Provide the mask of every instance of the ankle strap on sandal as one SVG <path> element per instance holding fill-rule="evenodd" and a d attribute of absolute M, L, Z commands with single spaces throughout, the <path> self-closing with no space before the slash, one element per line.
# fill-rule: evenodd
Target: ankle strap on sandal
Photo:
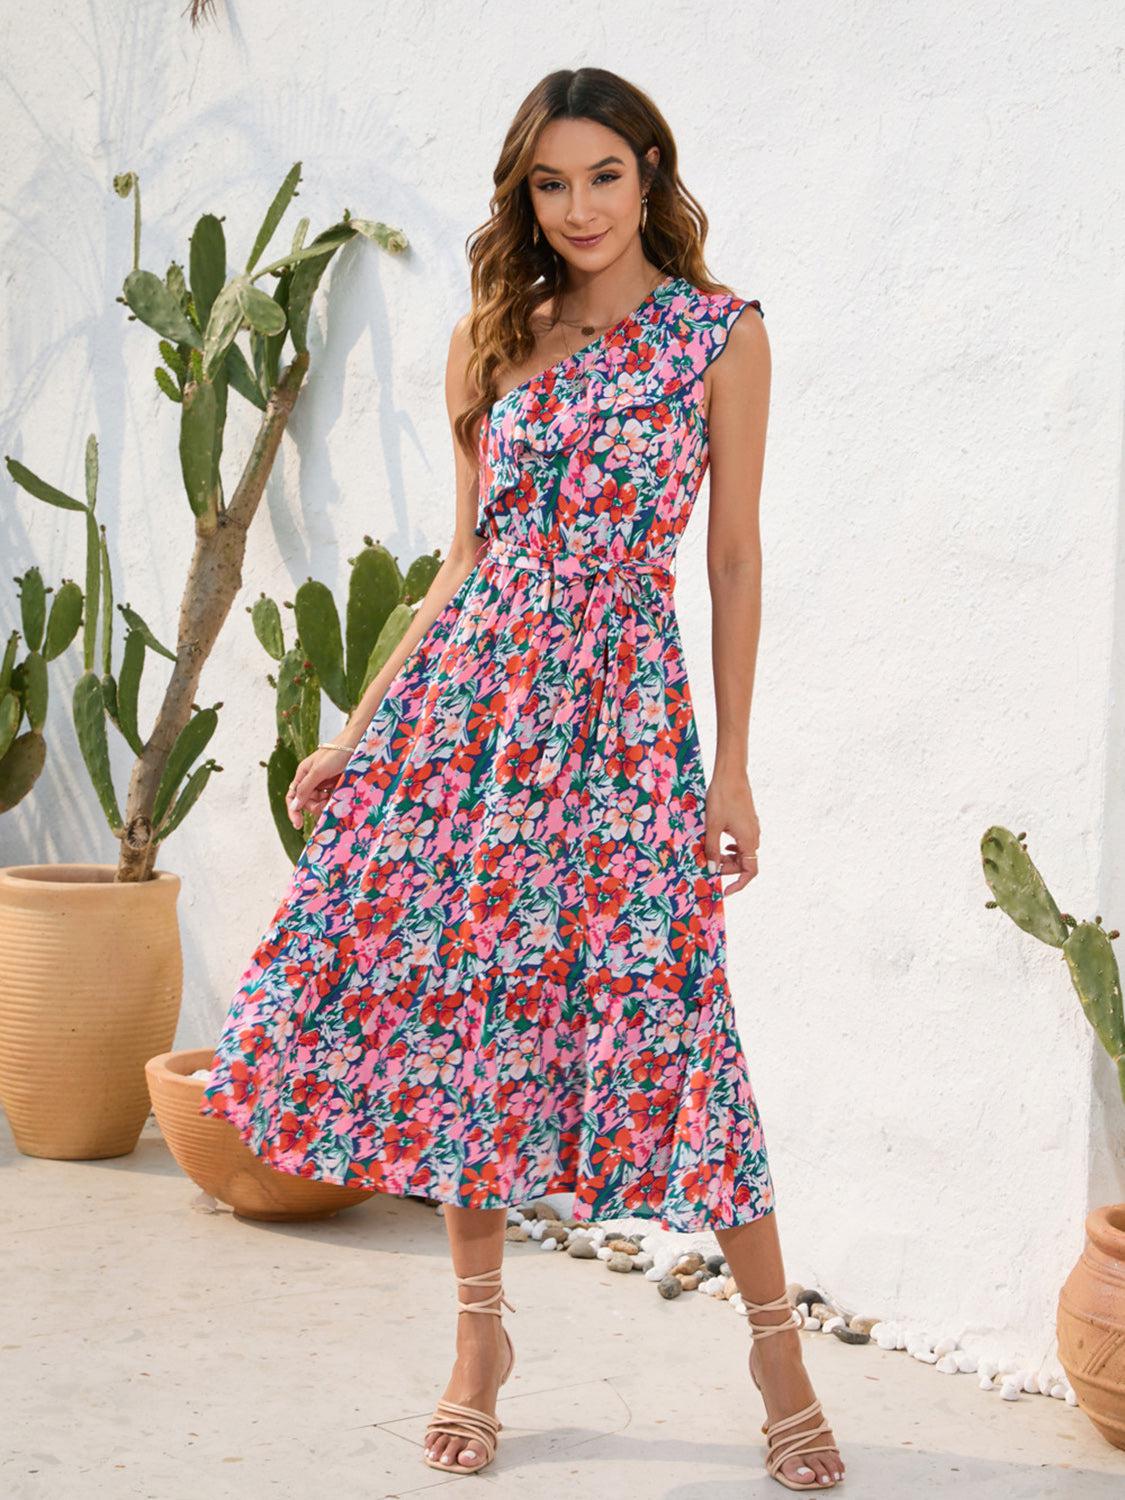
<path fill-rule="evenodd" d="M 784 1293 L 771 1301 L 760 1304 L 750 1302 L 743 1298 L 743 1304 L 753 1338 L 763 1337 L 793 1328 L 799 1329 L 802 1325 L 801 1318 L 789 1301 L 788 1295 Z M 781 1309 L 787 1309 L 790 1316 L 776 1323 L 763 1323 L 754 1321 L 752 1314 Z"/>
<path fill-rule="evenodd" d="M 503 1293 L 500 1280 L 502 1270 L 498 1268 L 465 1277 L 455 1276 L 458 1286 L 494 1286 L 495 1290 L 491 1296 L 459 1305 L 459 1312 L 470 1312 L 487 1313 L 502 1317 L 501 1307 L 495 1304 L 501 1303 L 511 1311 L 517 1310 Z"/>

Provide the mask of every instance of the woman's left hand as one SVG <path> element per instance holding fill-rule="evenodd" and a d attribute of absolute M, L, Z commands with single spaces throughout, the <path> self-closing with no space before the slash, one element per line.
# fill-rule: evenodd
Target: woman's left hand
<path fill-rule="evenodd" d="M 748 778 L 744 775 L 724 775 L 716 772 L 708 788 L 705 805 L 705 854 L 710 872 L 737 875 L 737 879 L 723 891 L 725 897 L 746 886 L 758 873 L 757 855 L 760 838 L 760 826 Z M 728 835 L 730 841 L 725 852 L 720 845 L 724 834 Z"/>

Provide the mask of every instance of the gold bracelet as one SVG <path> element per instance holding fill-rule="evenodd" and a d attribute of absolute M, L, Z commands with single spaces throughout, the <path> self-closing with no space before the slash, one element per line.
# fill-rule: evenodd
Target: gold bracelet
<path fill-rule="evenodd" d="M 354 753 L 356 747 L 346 744 L 340 744 L 333 742 L 325 742 L 318 745 L 317 749 L 322 749 L 326 748 L 340 750 L 346 750 L 350 753 Z"/>

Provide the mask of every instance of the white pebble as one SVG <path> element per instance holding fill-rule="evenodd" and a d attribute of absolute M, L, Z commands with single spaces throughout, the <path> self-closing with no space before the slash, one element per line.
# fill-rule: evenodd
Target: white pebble
<path fill-rule="evenodd" d="M 1021 1368 L 1020 1362 L 1017 1357 L 1012 1356 L 1001 1361 L 998 1366 L 998 1372 L 1002 1375 L 1014 1374 L 1020 1372 Z"/>
<path fill-rule="evenodd" d="M 663 1279 L 663 1273 L 653 1266 L 643 1272 L 645 1279 L 655 1282 L 658 1282 Z"/>
<path fill-rule="evenodd" d="M 978 1362 L 977 1369 L 982 1378 L 988 1377 L 990 1380 L 999 1373 L 999 1368 L 997 1363 L 994 1359 L 988 1358 L 981 1358 Z"/>
<path fill-rule="evenodd" d="M 546 1251 L 555 1251 L 558 1247 L 558 1241 L 553 1237 L 548 1236 L 543 1238 L 540 1244 L 540 1249 Z"/>
<path fill-rule="evenodd" d="M 821 1331 L 832 1332 L 837 1328 L 847 1327 L 846 1321 L 843 1317 L 838 1315 L 830 1318 L 823 1323 Z"/>
<path fill-rule="evenodd" d="M 995 1388 L 991 1377 L 984 1375 L 979 1379 L 979 1388 L 982 1390 L 991 1390 Z"/>
<path fill-rule="evenodd" d="M 606 1237 L 606 1231 L 600 1227 L 589 1231 L 589 1237 L 592 1244 L 597 1248 L 602 1246 Z"/>
<path fill-rule="evenodd" d="M 1055 1382 L 1053 1374 L 1047 1368 L 1043 1368 L 1038 1373 L 1036 1383 L 1037 1392 L 1045 1395 L 1049 1394 L 1051 1387 Z"/>
<path fill-rule="evenodd" d="M 1012 1401 L 1020 1399 L 1021 1391 L 1019 1385 L 1010 1379 L 1004 1379 L 1001 1389 L 1001 1393 L 1002 1399 Z"/>
<path fill-rule="evenodd" d="M 1022 1386 L 1024 1391 L 1031 1394 L 1039 1394 L 1039 1388 L 1038 1377 L 1036 1373 L 1028 1370 L 1024 1375 Z"/>
<path fill-rule="evenodd" d="M 950 1374 L 959 1372 L 959 1368 L 956 1360 L 952 1353 L 946 1353 L 936 1360 L 936 1369 L 941 1372 Z"/>
<path fill-rule="evenodd" d="M 615 1253 L 607 1247 L 603 1247 L 596 1250 L 596 1258 L 603 1261 L 607 1261 Z"/>
<path fill-rule="evenodd" d="M 976 1355 L 958 1348 L 954 1353 L 959 1373 L 975 1373 L 978 1368 L 978 1359 Z"/>
<path fill-rule="evenodd" d="M 810 1331 L 818 1331 L 821 1327 L 820 1319 L 809 1315 L 805 1320 L 803 1326 Z"/>
<path fill-rule="evenodd" d="M 729 1300 L 729 1304 L 739 1313 L 745 1315 L 746 1311 L 745 1302 L 740 1293 L 736 1292 Z"/>
<path fill-rule="evenodd" d="M 878 1343 L 881 1334 L 888 1332 L 893 1332 L 892 1325 L 885 1320 L 881 1320 L 874 1323 L 869 1330 L 870 1338 Z"/>
<path fill-rule="evenodd" d="M 958 1347 L 959 1341 L 955 1338 L 951 1336 L 945 1336 L 937 1341 L 933 1346 L 933 1350 L 940 1358 L 954 1352 Z"/>
<path fill-rule="evenodd" d="M 876 1342 L 879 1347 L 886 1350 L 895 1350 L 897 1346 L 897 1339 L 893 1330 L 884 1329 L 876 1338 Z"/>
<path fill-rule="evenodd" d="M 653 1268 L 655 1263 L 652 1254 L 648 1253 L 643 1253 L 635 1256 L 635 1263 L 638 1269 L 642 1271 L 647 1271 Z"/>
<path fill-rule="evenodd" d="M 906 1346 L 906 1335 L 904 1329 L 898 1328 L 896 1331 L 896 1337 L 895 1348 L 898 1350 L 905 1350 Z"/>
<path fill-rule="evenodd" d="M 719 1274 L 725 1277 L 732 1274 L 728 1263 L 724 1260 L 721 1264 L 719 1270 Z"/>
<path fill-rule="evenodd" d="M 1059 1399 L 1064 1399 L 1066 1395 L 1066 1387 L 1060 1382 L 1051 1386 L 1049 1394 L 1052 1398 Z"/>
<path fill-rule="evenodd" d="M 518 1209 L 513 1207 L 508 1209 L 505 1222 L 509 1225 L 518 1225 L 524 1222 L 523 1216 Z"/>
<path fill-rule="evenodd" d="M 1065 1400 L 1068 1405 L 1075 1406 L 1078 1404 L 1078 1398 L 1073 1388 L 1067 1387 L 1065 1394 Z"/>
<path fill-rule="evenodd" d="M 712 1296 L 717 1296 L 721 1294 L 725 1287 L 727 1278 L 717 1275 L 716 1275 L 700 1283 L 698 1290 Z"/>
<path fill-rule="evenodd" d="M 936 1363 L 938 1356 L 931 1351 L 920 1348 L 913 1350 L 913 1357 L 928 1364 L 932 1364 Z"/>

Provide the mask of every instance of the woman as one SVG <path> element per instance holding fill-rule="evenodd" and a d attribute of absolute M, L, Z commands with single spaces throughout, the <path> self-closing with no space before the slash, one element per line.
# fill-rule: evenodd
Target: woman
<path fill-rule="evenodd" d="M 585 68 L 548 75 L 522 104 L 500 154 L 491 216 L 470 245 L 474 304 L 451 336 L 446 386 L 456 456 L 457 522 L 449 553 L 404 637 L 340 734 L 300 764 L 288 800 L 295 826 L 307 808 L 318 818 L 275 919 L 252 959 L 220 1040 L 202 1111 L 229 1119 L 252 1148 L 281 1171 L 442 1202 L 463 1311 L 493 1315 L 458 1319 L 457 1360 L 426 1437 L 425 1462 L 447 1473 L 480 1470 L 496 1452 L 496 1393 L 512 1368 L 500 1280 L 507 1207 L 558 1190 L 574 1191 L 576 1219 L 656 1215 L 669 1229 L 713 1228 L 751 1316 L 750 1371 L 766 1402 L 769 1471 L 789 1488 L 822 1489 L 841 1479 L 844 1467 L 811 1389 L 787 1298 L 765 1144 L 726 985 L 723 901 L 756 875 L 759 826 L 745 764 L 760 610 L 758 510 L 771 369 L 760 307 L 708 281 L 701 251 L 707 220 L 679 180 L 672 134 L 649 98 L 610 72 Z M 671 590 L 676 546 L 708 463 L 711 473 L 708 555 L 719 732 L 714 773 L 706 786 Z"/>

